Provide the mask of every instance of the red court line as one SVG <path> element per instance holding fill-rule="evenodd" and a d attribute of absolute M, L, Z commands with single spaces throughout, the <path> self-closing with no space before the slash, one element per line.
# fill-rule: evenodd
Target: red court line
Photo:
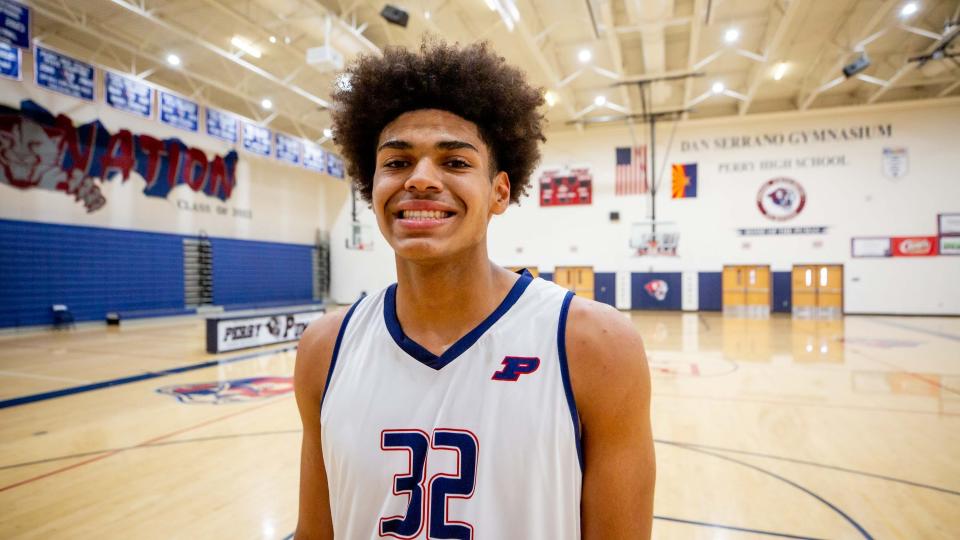
<path fill-rule="evenodd" d="M 243 414 L 280 402 L 283 398 L 270 401 L 196 424 L 141 442 L 135 445 L 106 452 L 88 459 L 11 484 L 0 487 L 1 492 L 30 483 L 98 461 L 111 457 L 122 452 L 143 447 L 183 433 Z M 291 396 L 283 396 L 287 399 Z"/>

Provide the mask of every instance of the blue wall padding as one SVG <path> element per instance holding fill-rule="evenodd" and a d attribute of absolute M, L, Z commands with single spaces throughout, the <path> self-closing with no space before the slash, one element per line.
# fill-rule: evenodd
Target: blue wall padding
<path fill-rule="evenodd" d="M 775 312 L 792 312 L 792 272 L 787 271 L 785 272 L 773 272 L 773 303 L 772 310 Z"/>
<path fill-rule="evenodd" d="M 176 235 L 4 220 L 0 220 L 0 327 L 27 326 L 53 323 L 51 304 L 67 304 L 77 321 L 102 320 L 109 311 L 169 310 L 184 310 L 183 256 L 182 237 Z"/>
<path fill-rule="evenodd" d="M 107 312 L 119 312 L 122 318 L 190 313 L 184 306 L 183 239 L 191 236 L 7 220 L 0 220 L 0 327 L 8 327 L 52 324 L 52 304 L 67 304 L 77 321 L 103 320 Z M 312 246 L 308 245 L 222 239 L 211 239 L 214 258 L 214 303 L 227 306 L 245 305 L 258 306 L 312 302 Z"/>
<path fill-rule="evenodd" d="M 214 262 L 214 304 L 220 305 L 245 304 L 312 303 L 312 249 L 310 245 L 287 244 L 214 238 L 212 242 Z"/>
<path fill-rule="evenodd" d="M 594 274 L 595 282 L 594 281 L 595 288 L 594 297 L 597 301 L 605 303 L 615 307 L 616 303 L 616 274 L 612 272 L 597 272 Z"/>
<path fill-rule="evenodd" d="M 699 301 L 698 306 L 699 311 L 722 311 L 722 272 L 698 272 L 698 297 Z"/>
<path fill-rule="evenodd" d="M 638 310 L 680 310 L 682 305 L 681 300 L 681 273 L 653 273 L 631 273 L 631 309 Z M 666 294 L 659 300 L 656 294 L 658 288 L 653 287 L 651 283 L 661 281 L 666 284 Z"/>

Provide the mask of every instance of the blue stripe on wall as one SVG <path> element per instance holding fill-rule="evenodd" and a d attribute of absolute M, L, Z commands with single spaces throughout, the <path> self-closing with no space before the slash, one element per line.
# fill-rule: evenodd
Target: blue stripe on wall
<path fill-rule="evenodd" d="M 597 272 L 594 274 L 595 280 L 595 289 L 594 296 L 595 300 L 608 304 L 615 307 L 616 301 L 616 274 L 612 272 Z"/>
<path fill-rule="evenodd" d="M 156 309 L 184 309 L 184 299 L 182 239 L 175 235 L 5 220 L 0 220 L 0 327 L 52 324 L 52 304 L 67 304 L 78 321 L 102 319 L 108 311 Z"/>
<path fill-rule="evenodd" d="M 699 303 L 697 308 L 701 311 L 722 311 L 722 272 L 698 272 L 698 297 Z"/>
<path fill-rule="evenodd" d="M 792 272 L 787 271 L 785 272 L 773 272 L 773 303 L 772 310 L 775 312 L 792 312 Z"/>
<path fill-rule="evenodd" d="M 682 305 L 681 288 L 681 273 L 655 272 L 651 273 L 631 273 L 631 309 L 638 310 L 680 310 Z M 657 291 L 664 292 L 662 288 L 658 289 L 655 285 L 661 286 L 666 285 L 665 294 L 662 299 L 658 298 Z M 646 289 L 650 284 L 650 290 Z M 664 283 L 654 283 L 660 281 Z"/>
<path fill-rule="evenodd" d="M 214 303 L 219 305 L 275 303 L 279 302 L 308 303 L 312 301 L 312 246 L 226 239 L 211 239 L 214 261 Z"/>
<path fill-rule="evenodd" d="M 77 321 L 103 320 L 107 312 L 118 311 L 127 319 L 136 312 L 168 315 L 187 312 L 184 307 L 183 240 L 192 236 L 7 220 L 0 220 L 0 327 L 52 324 L 52 304 L 67 304 Z M 312 301 L 312 245 L 221 239 L 211 239 L 214 252 L 214 302 L 221 305 L 307 303 Z"/>

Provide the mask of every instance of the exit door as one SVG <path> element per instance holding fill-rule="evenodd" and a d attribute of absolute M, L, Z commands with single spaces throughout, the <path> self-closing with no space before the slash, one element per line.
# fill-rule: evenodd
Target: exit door
<path fill-rule="evenodd" d="M 839 318 L 843 313 L 843 265 L 795 265 L 792 272 L 792 294 L 793 316 L 800 318 Z"/>
<path fill-rule="evenodd" d="M 723 314 L 728 316 L 741 317 L 762 318 L 769 317 L 772 300 L 771 273 L 769 266 L 749 265 L 724 266 L 722 278 Z"/>
<path fill-rule="evenodd" d="M 594 299 L 594 272 L 592 267 L 556 267 L 554 274 L 554 282 L 564 288 L 574 291 L 577 296 L 589 299 Z"/>

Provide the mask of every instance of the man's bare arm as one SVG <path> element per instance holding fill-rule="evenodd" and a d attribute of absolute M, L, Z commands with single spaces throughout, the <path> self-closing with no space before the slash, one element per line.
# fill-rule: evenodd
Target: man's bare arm
<path fill-rule="evenodd" d="M 303 426 L 300 479 L 299 514 L 295 536 L 295 540 L 330 540 L 334 539 L 327 480 L 322 453 L 320 423 L 320 406 L 337 335 L 346 312 L 342 310 L 327 314 L 311 324 L 300 339 L 294 373 L 295 394 Z"/>
<path fill-rule="evenodd" d="M 651 534 L 655 477 L 655 460 L 650 419 L 650 377 L 642 341 L 629 319 L 612 307 L 575 297 L 571 303 L 566 332 L 567 354 L 574 393 L 581 419 L 582 442 L 584 455 L 584 474 L 581 512 L 583 540 L 630 540 L 649 539 Z"/>

